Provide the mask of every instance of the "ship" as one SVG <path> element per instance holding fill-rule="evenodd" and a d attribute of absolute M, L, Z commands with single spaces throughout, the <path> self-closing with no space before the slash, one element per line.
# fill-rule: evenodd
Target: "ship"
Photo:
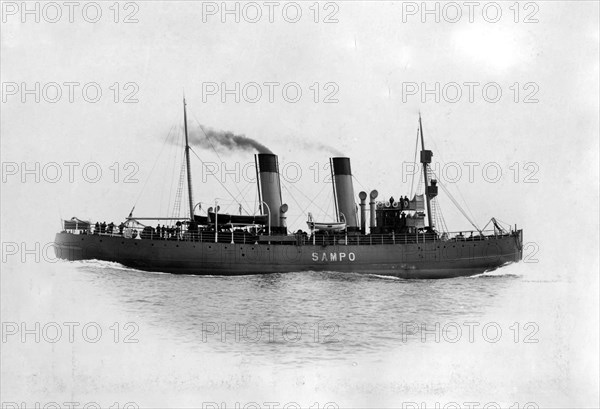
<path fill-rule="evenodd" d="M 361 273 L 412 279 L 436 279 L 479 275 L 522 260 L 523 231 L 515 226 L 504 226 L 494 218 L 481 230 L 473 222 L 471 231 L 449 232 L 434 223 L 434 201 L 438 193 L 438 182 L 431 170 L 433 151 L 425 149 L 422 118 L 418 114 L 417 145 L 420 138 L 420 154 L 422 193 L 382 201 L 377 190 L 355 194 L 350 158 L 341 156 L 330 158 L 331 180 L 335 211 L 332 220 L 315 221 L 311 213 L 307 213 L 307 231 L 288 232 L 287 221 L 288 204 L 283 202 L 278 157 L 273 153 L 254 153 L 257 197 L 255 214 L 224 214 L 216 202 L 201 214 L 195 212 L 202 206 L 194 205 L 186 102 L 183 98 L 184 154 L 189 214 L 181 217 L 135 217 L 132 212 L 118 225 L 93 222 L 75 217 L 62 221 L 63 230 L 56 234 L 54 244 L 56 257 L 69 261 L 100 260 L 117 263 L 136 270 L 195 275 L 239 275 L 316 272 Z"/>

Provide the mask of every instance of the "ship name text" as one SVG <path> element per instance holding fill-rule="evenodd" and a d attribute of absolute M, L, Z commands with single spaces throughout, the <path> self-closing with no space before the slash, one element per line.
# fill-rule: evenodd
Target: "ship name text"
<path fill-rule="evenodd" d="M 320 254 L 316 252 L 312 252 L 312 261 L 316 262 L 319 261 L 327 261 L 331 262 L 348 260 L 349 261 L 355 261 L 356 257 L 354 252 L 348 252 L 350 253 L 342 252 L 323 252 Z"/>

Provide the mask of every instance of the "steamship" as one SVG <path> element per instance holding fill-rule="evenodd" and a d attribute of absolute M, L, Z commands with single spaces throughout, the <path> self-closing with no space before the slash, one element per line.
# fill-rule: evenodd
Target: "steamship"
<path fill-rule="evenodd" d="M 57 257 L 70 261 L 95 259 L 118 263 L 139 270 L 201 275 L 243 275 L 273 273 L 330 271 L 344 273 L 364 273 L 409 278 L 445 278 L 476 275 L 522 260 L 522 230 L 501 225 L 493 217 L 483 230 L 474 225 L 471 232 L 449 232 L 433 223 L 439 182 L 431 170 L 432 151 L 425 149 L 421 116 L 417 136 L 421 141 L 420 160 L 422 171 L 423 193 L 394 200 L 381 200 L 377 190 L 355 194 L 350 159 L 346 157 L 330 157 L 335 213 L 333 220 L 315 221 L 311 213 L 307 214 L 307 231 L 289 232 L 286 223 L 288 207 L 282 197 L 278 158 L 272 153 L 255 153 L 257 193 L 257 215 L 225 214 L 216 203 L 202 214 L 197 214 L 193 199 L 186 103 L 184 98 L 183 111 L 185 142 L 184 150 L 189 214 L 184 217 L 135 217 L 132 213 L 118 226 L 105 226 L 76 218 L 63 221 L 63 230 L 56 234 L 54 247 Z"/>

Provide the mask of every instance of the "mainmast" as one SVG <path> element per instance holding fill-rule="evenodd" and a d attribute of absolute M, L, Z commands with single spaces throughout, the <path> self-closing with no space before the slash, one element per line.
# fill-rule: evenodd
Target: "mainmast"
<path fill-rule="evenodd" d="M 421 144 L 422 148 L 420 157 L 423 168 L 424 175 L 425 193 L 427 210 L 428 224 L 429 228 L 433 228 L 432 216 L 431 211 L 431 199 L 437 195 L 437 186 L 429 186 L 428 173 L 428 164 L 431 163 L 432 151 L 428 150 L 425 150 L 423 134 L 423 130 L 421 116 L 419 112 L 419 128 L 421 139 Z"/>
<path fill-rule="evenodd" d="M 189 155 L 190 148 L 188 138 L 187 120 L 186 105 L 185 97 L 183 98 L 184 116 L 185 143 L 186 141 L 185 150 L 186 165 L 188 188 L 188 195 L 190 215 L 190 220 L 193 221 L 194 219 L 194 208 L 193 203 L 192 184 L 190 162 L 190 153 Z"/>

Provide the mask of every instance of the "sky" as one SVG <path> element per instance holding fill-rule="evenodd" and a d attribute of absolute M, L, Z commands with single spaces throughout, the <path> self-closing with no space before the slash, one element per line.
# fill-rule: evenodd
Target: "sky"
<path fill-rule="evenodd" d="M 4 1 L 0 3 L 0 76 L 2 89 L 0 113 L 2 284 L 4 301 L 10 289 L 25 288 L 33 295 L 36 287 L 27 278 L 25 265 L 5 274 L 5 243 L 51 243 L 63 220 L 72 217 L 118 223 L 135 207 L 135 216 L 171 216 L 181 171 L 183 111 L 182 98 L 186 95 L 189 133 L 198 136 L 199 125 L 254 139 L 279 155 L 284 201 L 289 205 L 288 224 L 292 230 L 304 228 L 308 211 L 318 219 L 332 218 L 332 189 L 328 179 L 328 158 L 341 153 L 351 159 L 355 193 L 377 189 L 382 199 L 410 195 L 418 118 L 421 113 L 426 148 L 432 150 L 437 177 L 480 228 L 492 217 L 524 230 L 524 279 L 557 283 L 557 302 L 566 319 L 554 317 L 574 340 L 566 370 L 580 375 L 576 387 L 589 392 L 597 389 L 598 310 L 599 186 L 599 2 L 590 1 L 482 2 L 472 11 L 464 3 L 356 1 L 324 2 L 275 2 L 272 11 L 265 2 L 196 2 L 192 1 L 78 2 L 72 11 L 62 3 Z M 251 213 L 256 207 L 252 150 L 214 150 L 195 144 L 191 155 L 194 203 L 202 203 L 202 211 L 217 201 L 226 211 L 237 212 L 239 202 Z M 449 230 L 473 229 L 440 188 L 439 203 Z M 518 299 L 506 307 L 514 309 L 536 305 L 535 300 Z M 23 304 L 36 306 L 37 294 Z M 216 173 L 222 185 L 208 173 Z"/>
<path fill-rule="evenodd" d="M 426 148 L 434 151 L 434 168 L 439 178 L 480 228 L 492 217 L 525 229 L 526 238 L 542 241 L 550 230 L 576 233 L 589 227 L 598 239 L 598 3 L 590 2 L 483 3 L 472 11 L 462 3 L 429 3 L 427 11 L 420 2 L 277 3 L 272 10 L 263 3 L 148 2 L 81 4 L 73 10 L 56 3 L 30 3 L 28 13 L 19 2 L 3 2 L 1 35 L 2 117 L 2 232 L 17 238 L 36 228 L 22 230 L 23 219 L 35 219 L 50 238 L 62 219 L 77 217 L 110 221 L 122 220 L 136 205 L 135 216 L 171 215 L 182 161 L 182 98 L 185 93 L 191 133 L 201 125 L 255 139 L 279 155 L 290 228 L 305 228 L 305 215 L 310 211 L 322 218 L 332 217 L 332 191 L 327 178 L 329 156 L 341 153 L 351 158 L 356 191 L 378 189 L 381 198 L 410 194 L 418 115 L 422 114 Z M 196 145 L 192 158 L 194 203 L 212 204 L 217 200 L 229 211 L 237 211 L 239 201 L 249 213 L 254 210 L 253 151 L 217 151 Z M 473 229 L 442 193 L 438 199 L 450 230 Z M 216 172 L 226 189 L 210 176 Z"/>

